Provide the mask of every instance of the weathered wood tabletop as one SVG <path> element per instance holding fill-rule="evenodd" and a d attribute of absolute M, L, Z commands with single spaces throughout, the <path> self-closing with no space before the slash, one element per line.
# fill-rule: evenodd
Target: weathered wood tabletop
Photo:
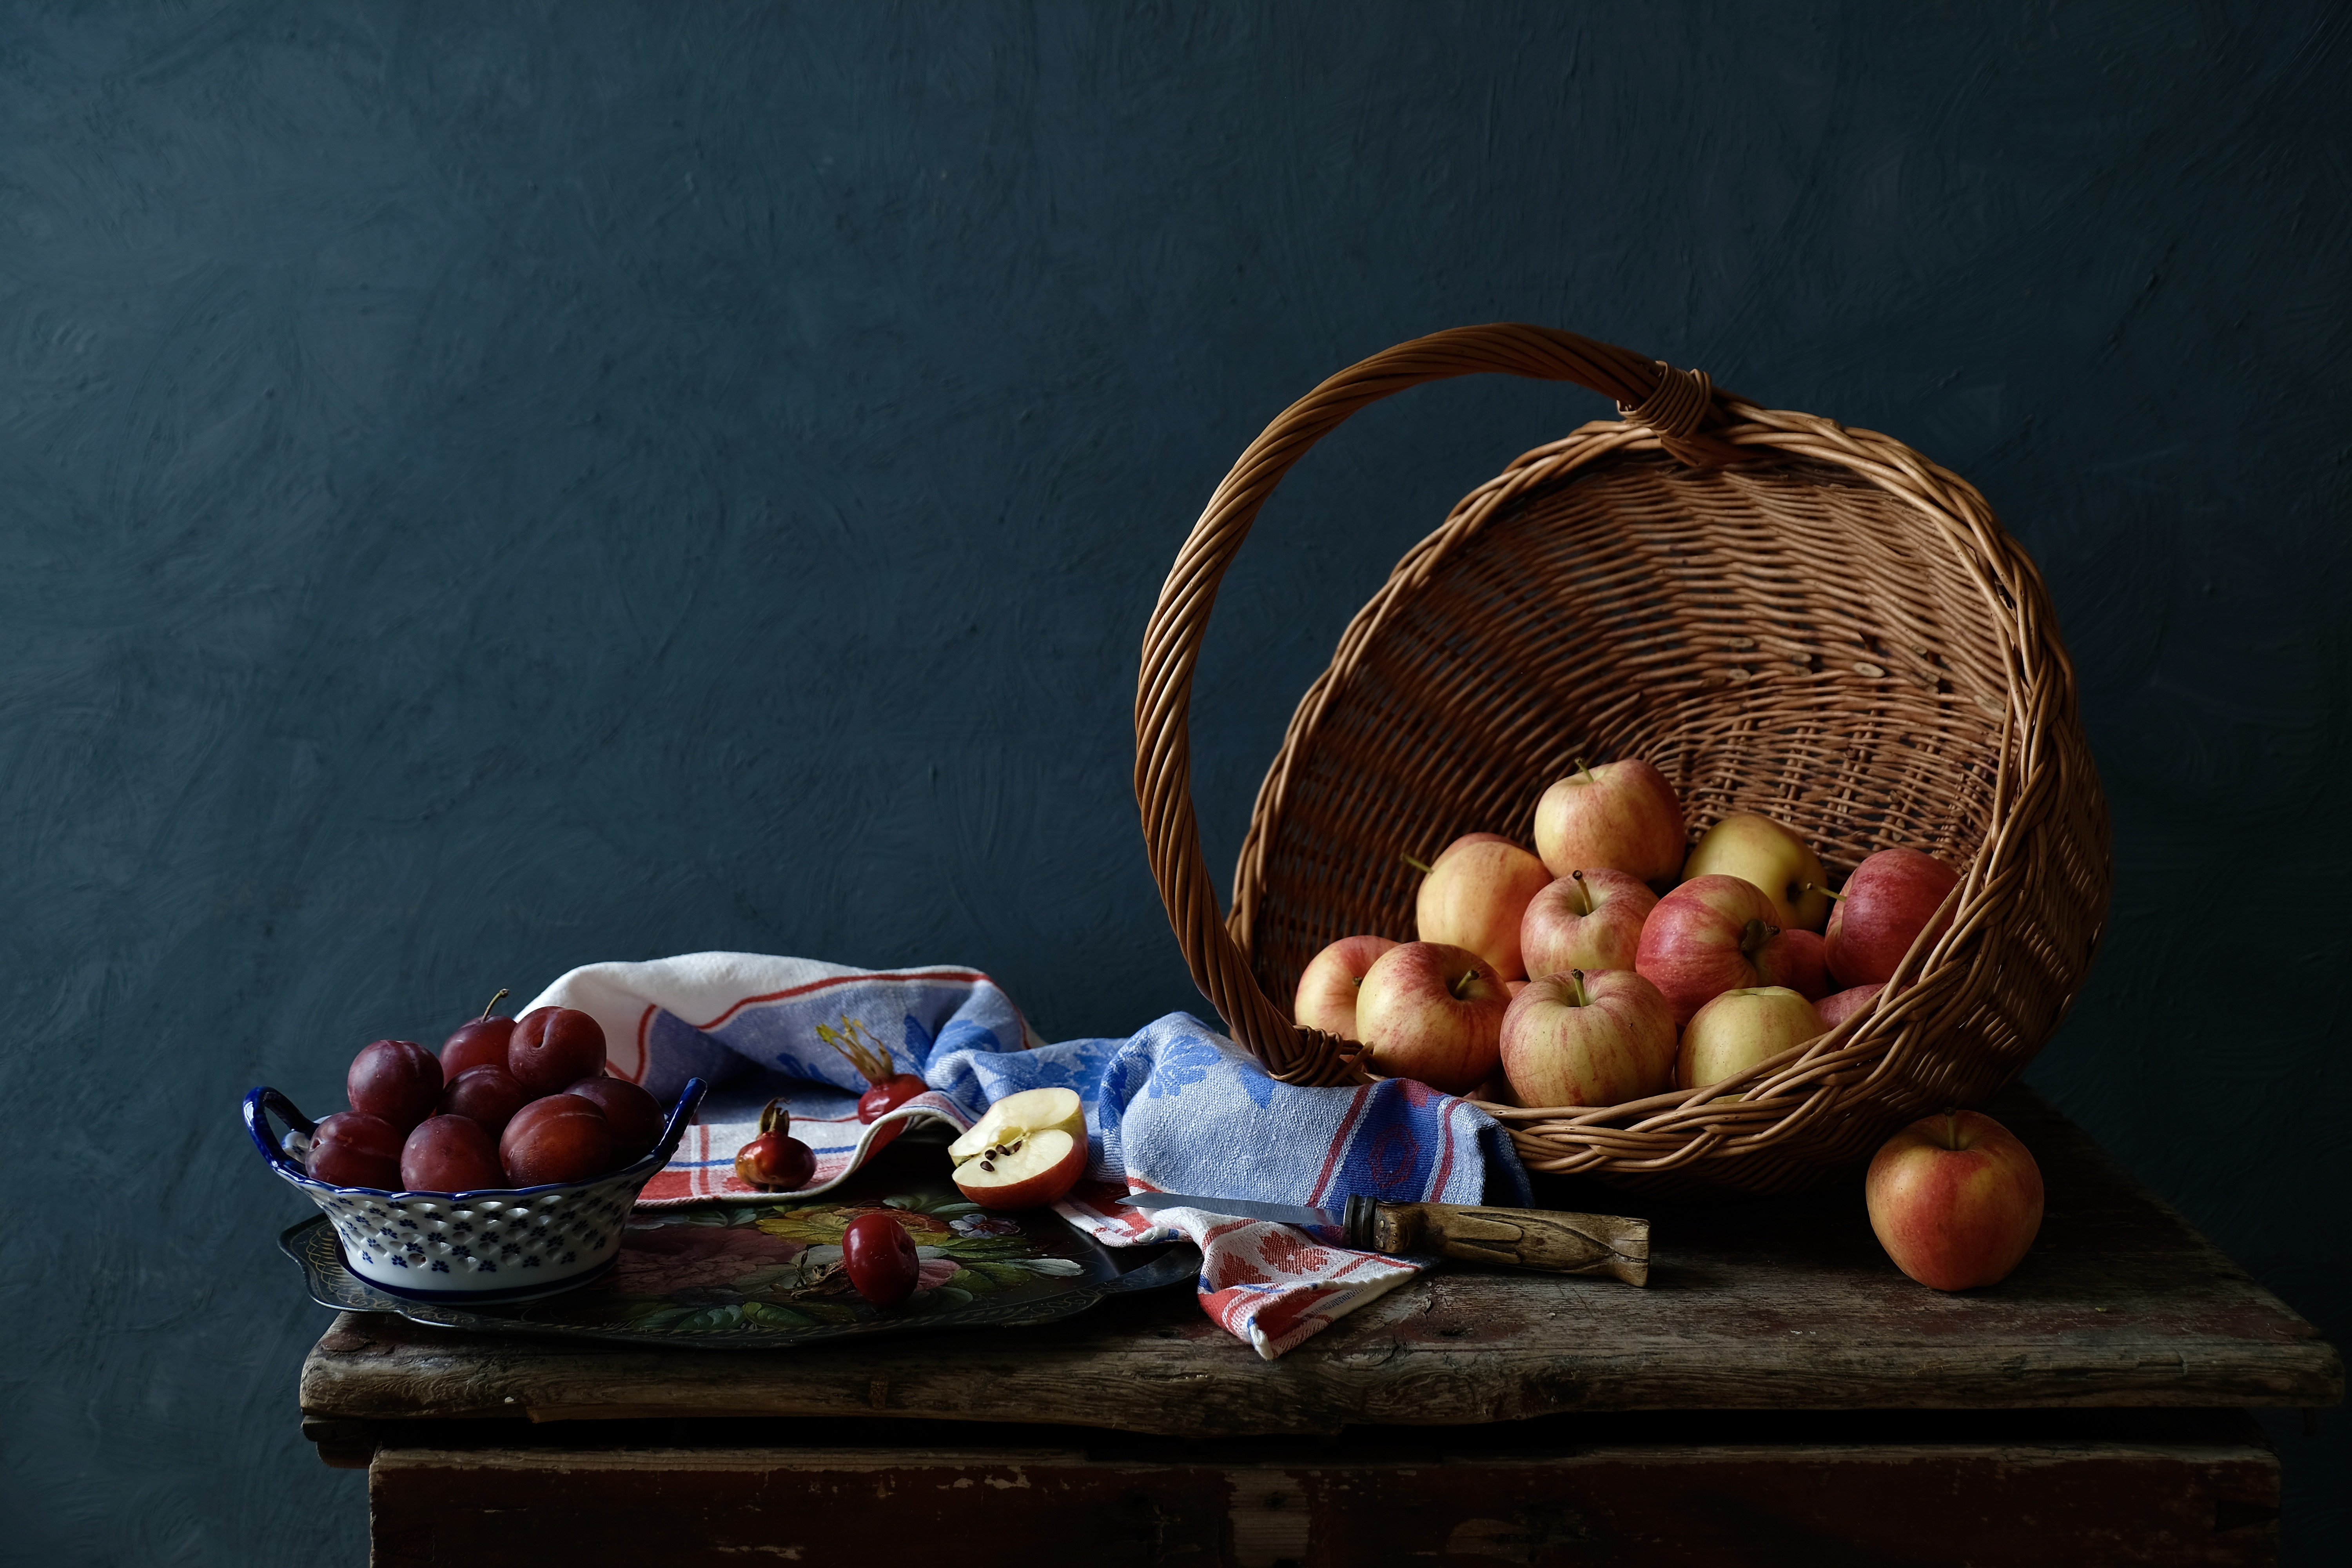
<path fill-rule="evenodd" d="M 2020 1269 L 2000 1287 L 1946 1296 L 1897 1274 L 1870 1234 L 1856 1182 L 1797 1198 L 1676 1206 L 1561 1184 L 1538 1194 L 1544 1205 L 1638 1214 L 1654 1219 L 1654 1267 L 1647 1289 L 1588 1279 L 1444 1268 L 1391 1293 L 1271 1364 L 1209 1322 L 1184 1289 L 1111 1301 L 1080 1317 L 1033 1329 L 877 1339 L 790 1352 L 683 1352 L 451 1332 L 383 1315 L 341 1314 L 306 1360 L 299 1402 L 315 1433 L 401 1422 L 836 1416 L 1066 1425 L 1190 1436 L 1336 1432 L 1344 1427 L 1475 1425 L 1577 1411 L 1990 1409 L 2334 1405 L 2344 1394 L 2336 1351 L 2036 1097 L 2018 1089 L 1990 1108 L 2036 1154 L 2050 1196 L 2041 1239 Z"/>

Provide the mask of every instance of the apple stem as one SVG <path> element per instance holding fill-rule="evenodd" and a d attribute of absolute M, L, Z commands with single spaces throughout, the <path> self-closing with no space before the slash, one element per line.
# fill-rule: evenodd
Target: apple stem
<path fill-rule="evenodd" d="M 1845 895 L 1829 889 L 1825 886 L 1809 881 L 1801 885 L 1801 892 L 1819 891 L 1833 901 L 1842 901 Z"/>
<path fill-rule="evenodd" d="M 1592 776 L 1590 767 L 1581 757 L 1573 759 L 1578 771 L 1583 774 L 1586 783 L 1591 784 L 1598 783 Z"/>
<path fill-rule="evenodd" d="M 1571 870 L 1570 877 L 1576 882 L 1580 903 L 1583 906 L 1578 912 L 1583 916 L 1590 916 L 1596 910 L 1591 897 L 1590 885 L 1585 881 L 1584 872 L 1580 869 Z"/>
<path fill-rule="evenodd" d="M 1450 983 L 1448 988 L 1450 993 L 1458 999 L 1465 995 L 1467 984 L 1477 976 L 1476 969 L 1466 970 L 1455 980 Z"/>
<path fill-rule="evenodd" d="M 500 1000 L 509 994 L 508 988 L 500 987 L 486 1005 L 478 1021 L 486 1021 L 490 1017 L 492 1011 Z"/>
<path fill-rule="evenodd" d="M 1429 875 L 1433 869 L 1431 866 L 1408 854 L 1400 854 L 1401 860 L 1410 868 L 1423 875 Z"/>
<path fill-rule="evenodd" d="M 1581 968 L 1570 971 L 1570 979 L 1571 988 L 1579 1007 L 1591 1005 L 1591 998 L 1585 984 L 1585 974 Z"/>
<path fill-rule="evenodd" d="M 1957 1122 L 1957 1108 L 1948 1108 L 1946 1114 L 1946 1133 L 1945 1145 L 1948 1150 L 1958 1151 L 1961 1146 L 1958 1140 Z"/>

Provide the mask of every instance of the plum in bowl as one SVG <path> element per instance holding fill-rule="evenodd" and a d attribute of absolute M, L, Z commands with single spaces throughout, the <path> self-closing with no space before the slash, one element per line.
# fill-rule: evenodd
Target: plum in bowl
<path fill-rule="evenodd" d="M 245 1123 L 257 1151 L 275 1172 L 314 1201 L 337 1233 L 349 1271 L 372 1286 L 411 1300 L 467 1305 L 534 1299 L 577 1287 L 605 1272 L 617 1256 L 624 1228 L 639 1192 L 669 1161 L 707 1091 L 703 1079 L 687 1082 L 652 1149 L 625 1165 L 585 1179 L 532 1186 L 436 1193 L 332 1185 L 308 1173 L 309 1143 L 318 1126 L 274 1088 L 256 1088 L 242 1103 Z M 289 1129 L 281 1138 L 273 1131 L 272 1115 Z"/>

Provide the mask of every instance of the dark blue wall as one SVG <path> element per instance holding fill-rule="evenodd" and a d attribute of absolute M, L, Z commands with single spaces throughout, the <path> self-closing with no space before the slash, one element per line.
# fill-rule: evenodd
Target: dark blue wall
<path fill-rule="evenodd" d="M 2048 571 L 2116 819 L 2116 917 L 2097 980 L 2032 1077 L 2299 1310 L 2352 1339 L 2346 1288 L 2347 582 L 2352 37 L 2341 5 L 222 5 L 17 7 L 0 30 L 0 1087 L 16 1131 L 0 1144 L 0 1558 L 47 1563 L 358 1561 L 364 1493 L 298 1440 L 292 1379 L 322 1321 L 271 1246 L 305 1206 L 261 1173 L 232 1121 L 236 1095 L 263 1080 L 324 1106 L 353 1047 L 384 1033 L 436 1039 L 501 983 L 526 994 L 573 963 L 714 947 L 987 966 L 1051 1036 L 1119 1032 L 1194 999 L 1143 864 L 1129 780 L 1136 645 L 1173 549 L 1229 460 L 1290 397 L 1362 353 L 1441 325 L 1521 318 L 1640 346 L 1763 400 L 1893 432 L 1977 480 Z M 1280 726 L 1350 612 L 1461 490 L 1602 405 L 1573 389 L 1483 382 L 1425 389 L 1365 416 L 1315 454 L 1270 508 L 1223 600 L 1198 689 L 1196 789 L 1213 866 L 1228 867 Z M 2325 1562 L 2348 1469 L 2340 1418 L 2317 1443 L 2285 1433 L 2296 1560 Z"/>

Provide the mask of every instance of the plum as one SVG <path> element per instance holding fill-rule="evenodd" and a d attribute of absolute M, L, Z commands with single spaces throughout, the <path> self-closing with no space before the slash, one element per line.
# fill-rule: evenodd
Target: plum
<path fill-rule="evenodd" d="M 491 1064 L 472 1068 L 457 1075 L 445 1090 L 437 1106 L 439 1114 L 465 1116 L 478 1121 L 495 1141 L 517 1112 L 538 1097 L 515 1080 L 503 1065 Z"/>
<path fill-rule="evenodd" d="M 334 1186 L 397 1191 L 401 1184 L 400 1162 L 404 1131 L 381 1117 L 355 1110 L 332 1114 L 318 1123 L 312 1132 L 307 1169 L 310 1177 Z"/>
<path fill-rule="evenodd" d="M 352 1110 L 385 1120 L 404 1133 L 434 1112 L 444 1086 L 441 1063 L 435 1055 L 415 1041 L 387 1039 L 375 1041 L 362 1048 L 352 1061 L 346 1076 L 347 1095 Z"/>
<path fill-rule="evenodd" d="M 606 1057 L 606 1037 L 594 1018 L 583 1011 L 559 1007 L 534 1008 L 518 1020 L 509 1044 L 507 1066 L 515 1079 L 540 1095 L 554 1095 L 582 1079 L 602 1075 Z"/>
<path fill-rule="evenodd" d="M 515 1114 L 498 1142 L 499 1159 L 510 1184 L 519 1187 L 582 1181 L 613 1169 L 613 1134 L 599 1106 L 574 1094 L 555 1094 L 530 1102 Z"/>
<path fill-rule="evenodd" d="M 503 1187 L 507 1183 L 491 1133 L 474 1119 L 458 1113 L 428 1117 L 409 1133 L 400 1152 L 399 1173 L 402 1185 L 411 1191 L 451 1194 Z"/>
<path fill-rule="evenodd" d="M 612 1131 L 615 1165 L 631 1164 L 652 1150 L 661 1138 L 666 1120 L 661 1105 L 642 1087 L 621 1079 L 596 1077 L 581 1079 L 564 1091 L 595 1103 L 604 1113 Z"/>

